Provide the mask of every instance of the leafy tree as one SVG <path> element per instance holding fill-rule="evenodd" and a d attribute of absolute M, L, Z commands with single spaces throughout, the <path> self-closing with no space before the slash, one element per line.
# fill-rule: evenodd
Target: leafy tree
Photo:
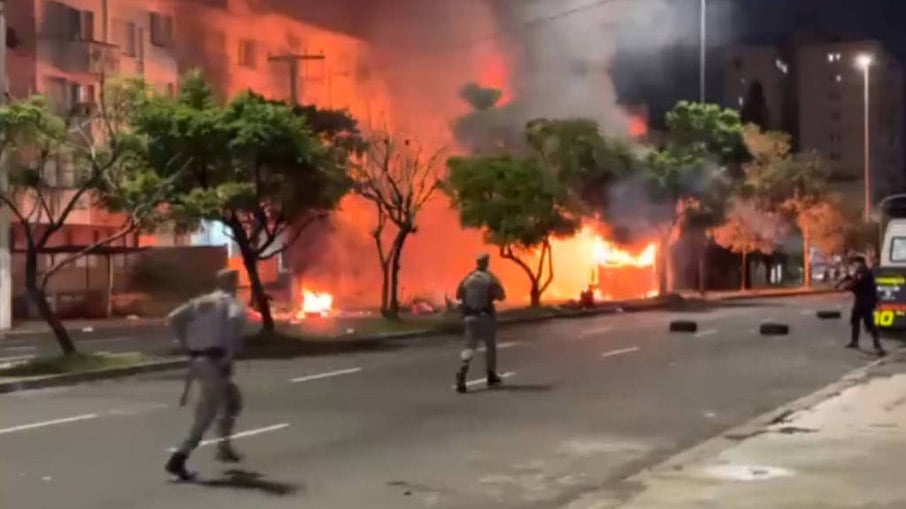
<path fill-rule="evenodd" d="M 711 104 L 681 102 L 666 115 L 669 138 L 668 146 L 647 155 L 645 178 L 649 199 L 661 206 L 649 207 L 649 218 L 658 231 L 661 239 L 660 251 L 662 272 L 661 292 L 671 291 L 676 287 L 672 257 L 673 247 L 684 227 L 704 231 L 722 224 L 732 189 L 742 176 L 741 163 L 747 159 L 747 153 L 742 138 L 743 129 L 737 112 Z M 702 255 L 699 260 L 699 287 L 704 292 L 706 261 Z"/>
<path fill-rule="evenodd" d="M 498 247 L 501 256 L 519 266 L 530 280 L 530 298 L 532 306 L 539 306 L 543 295 L 554 278 L 552 258 L 551 238 L 573 234 L 579 226 L 579 221 L 571 211 L 567 189 L 559 180 L 558 176 L 547 171 L 536 158 L 520 158 L 509 155 L 492 156 L 455 157 L 448 160 L 449 174 L 445 189 L 459 208 L 460 220 L 463 226 L 484 229 L 486 241 Z M 537 265 L 533 267 L 531 260 L 540 250 Z"/>
<path fill-rule="evenodd" d="M 171 185 L 146 163 L 146 140 L 129 129 L 128 124 L 137 100 L 148 89 L 139 81 L 122 81 L 103 85 L 97 107 L 87 114 L 74 112 L 67 120 L 57 115 L 44 99 L 36 96 L 0 107 L 0 158 L 6 162 L 10 177 L 9 184 L 0 190 L 0 200 L 10 211 L 25 237 L 25 285 L 30 300 L 51 330 L 65 355 L 76 354 L 76 349 L 66 329 L 47 302 L 46 289 L 52 277 L 71 263 L 137 231 L 154 227 L 161 218 L 161 206 L 167 198 Z M 55 241 L 78 207 L 86 207 L 109 210 L 116 231 L 85 246 L 77 246 L 75 251 L 66 250 L 53 259 L 43 256 L 60 243 Z"/>
<path fill-rule="evenodd" d="M 279 255 L 295 242 L 309 224 L 326 216 L 338 203 L 350 186 L 346 172 L 347 154 L 344 148 L 328 143 L 314 133 L 304 118 L 285 105 L 268 101 L 252 93 L 241 94 L 224 105 L 217 104 L 212 91 L 199 73 L 192 73 L 185 81 L 178 97 L 173 99 L 156 96 L 145 102 L 135 123 L 138 130 L 151 139 L 151 160 L 157 169 L 165 169 L 168 161 L 176 161 L 187 170 L 176 182 L 178 192 L 170 205 L 175 218 L 183 225 L 191 225 L 200 220 L 218 221 L 225 225 L 238 248 L 251 285 L 252 294 L 266 330 L 273 330 L 274 324 L 267 295 L 258 271 L 259 262 Z"/>
<path fill-rule="evenodd" d="M 741 255 L 741 289 L 747 289 L 750 284 L 748 277 L 749 270 L 748 255 L 752 253 L 759 252 L 767 255 L 772 253 L 784 235 L 786 224 L 783 219 L 772 213 L 760 210 L 756 204 L 749 200 L 735 199 L 724 223 L 716 228 L 711 229 L 711 234 L 716 243 L 732 252 Z"/>
<path fill-rule="evenodd" d="M 811 282 L 811 250 L 816 240 L 821 248 L 826 250 L 834 246 L 842 246 L 843 234 L 839 231 L 840 217 L 836 203 L 826 188 L 830 173 L 830 168 L 821 157 L 814 153 L 792 154 L 789 135 L 776 132 L 762 132 L 756 128 L 748 128 L 745 133 L 745 140 L 753 157 L 746 169 L 754 193 L 762 202 L 764 208 L 782 213 L 792 222 L 796 224 L 803 237 L 804 282 L 807 287 Z"/>
<path fill-rule="evenodd" d="M 377 212 L 377 223 L 372 233 L 377 250 L 382 273 L 382 288 L 381 311 L 386 318 L 399 319 L 399 275 L 405 242 L 410 235 L 417 233 L 417 218 L 423 207 L 441 186 L 440 174 L 443 150 L 427 154 L 419 142 L 409 139 L 398 140 L 387 134 L 380 134 L 370 138 L 364 160 L 359 164 L 355 165 L 352 174 L 355 192 L 373 204 Z M 387 231 L 388 223 L 394 227 L 394 232 Z M 388 247 L 388 233 L 390 238 Z"/>
<path fill-rule="evenodd" d="M 620 179 L 638 170 L 638 158 L 631 146 L 620 140 L 606 138 L 601 134 L 597 123 L 587 118 L 557 120 L 539 119 L 529 122 L 526 128 L 526 138 L 534 154 L 549 173 L 558 176 L 576 201 L 575 205 L 584 213 L 600 215 L 608 206 L 613 187 Z"/>

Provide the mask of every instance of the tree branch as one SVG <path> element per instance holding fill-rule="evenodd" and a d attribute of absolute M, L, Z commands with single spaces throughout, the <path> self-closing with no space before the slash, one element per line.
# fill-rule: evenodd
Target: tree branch
<path fill-rule="evenodd" d="M 76 253 L 70 254 L 61 261 L 57 261 L 52 267 L 45 271 L 41 283 L 41 289 L 44 290 L 51 277 L 61 269 L 79 258 L 88 254 L 102 246 L 110 244 L 132 233 L 137 230 L 137 225 L 130 220 L 121 230 L 114 234 L 99 240 Z"/>

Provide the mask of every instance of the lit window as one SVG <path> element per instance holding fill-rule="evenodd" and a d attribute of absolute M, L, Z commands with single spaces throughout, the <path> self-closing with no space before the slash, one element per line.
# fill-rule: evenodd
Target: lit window
<path fill-rule="evenodd" d="M 744 98 L 740 96 L 739 98 L 738 96 L 738 103 L 740 107 L 744 106 Z"/>
<path fill-rule="evenodd" d="M 838 83 L 842 82 L 843 78 L 842 79 L 842 75 L 838 74 L 835 77 L 835 81 Z"/>
<path fill-rule="evenodd" d="M 828 62 L 834 62 L 834 54 L 832 53 L 828 53 L 827 56 Z"/>

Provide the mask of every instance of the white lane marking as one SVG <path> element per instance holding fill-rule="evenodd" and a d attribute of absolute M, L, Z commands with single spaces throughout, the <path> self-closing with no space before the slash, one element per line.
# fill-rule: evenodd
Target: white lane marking
<path fill-rule="evenodd" d="M 590 329 L 580 332 L 579 336 L 580 338 L 594 335 L 598 335 L 605 334 L 609 332 L 613 329 L 613 326 L 607 326 L 595 329 Z"/>
<path fill-rule="evenodd" d="M 17 426 L 9 428 L 0 429 L 0 434 L 4 434 L 9 433 L 28 430 L 38 428 L 74 422 L 88 420 L 97 418 L 98 414 L 86 414 L 77 416 L 30 424 Z"/>
<path fill-rule="evenodd" d="M 25 361 L 35 358 L 35 355 L 27 355 L 23 356 L 3 357 L 0 357 L 0 363 L 5 363 Z"/>
<path fill-rule="evenodd" d="M 311 381 L 334 377 L 361 372 L 363 368 L 358 367 L 311 375 L 295 378 L 288 380 L 292 383 L 298 383 Z"/>
<path fill-rule="evenodd" d="M 3 350 L 12 351 L 36 351 L 38 347 L 32 346 L 11 346 L 9 347 L 3 347 Z"/>
<path fill-rule="evenodd" d="M 501 350 L 510 348 L 521 345 L 517 342 L 506 342 L 498 344 L 497 349 Z M 482 352 L 486 351 L 486 347 L 481 346 L 483 347 L 479 347 L 478 352 Z"/>
<path fill-rule="evenodd" d="M 269 432 L 276 431 L 289 427 L 290 423 L 282 423 L 276 425 L 250 430 L 234 434 L 226 438 L 220 438 L 204 440 L 199 443 L 199 447 L 202 447 L 219 443 L 227 440 L 231 440 L 249 437 Z M 170 447 L 172 448 L 168 448 L 168 452 L 176 452 L 176 448 Z"/>
<path fill-rule="evenodd" d="M 606 352 L 602 354 L 602 358 L 606 358 L 611 357 L 622 355 L 639 351 L 641 349 L 638 347 L 630 347 L 632 348 L 627 348 Z"/>
<path fill-rule="evenodd" d="M 709 329 L 697 333 L 696 332 L 695 337 L 704 337 L 716 334 L 719 332 L 717 329 Z"/>
<path fill-rule="evenodd" d="M 467 387 L 474 386 L 486 382 L 486 378 L 480 378 L 482 379 L 477 379 L 466 382 Z M 515 372 L 506 372 L 498 376 L 502 379 L 506 379 L 511 377 L 515 375 Z M 450 387 L 455 389 L 455 385 Z"/>

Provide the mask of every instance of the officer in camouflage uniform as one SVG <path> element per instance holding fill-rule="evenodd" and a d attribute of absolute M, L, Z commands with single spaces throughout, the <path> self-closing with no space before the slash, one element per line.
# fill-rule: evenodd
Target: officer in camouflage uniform
<path fill-rule="evenodd" d="M 462 365 L 456 375 L 456 390 L 460 393 L 467 392 L 466 379 L 471 361 L 480 342 L 484 343 L 486 350 L 487 383 L 489 387 L 498 386 L 502 381 L 496 371 L 497 352 L 496 335 L 496 316 L 494 303 L 505 299 L 504 289 L 497 277 L 488 270 L 489 257 L 486 253 L 477 258 L 477 268 L 461 282 L 457 290 L 457 300 L 460 301 L 464 317 L 465 333 L 465 347 L 461 354 Z"/>
<path fill-rule="evenodd" d="M 224 462 L 237 462 L 241 459 L 232 448 L 229 438 L 232 434 L 235 421 L 241 410 L 241 396 L 238 388 L 232 380 L 233 361 L 239 347 L 246 320 L 246 309 L 237 297 L 238 273 L 232 270 L 223 270 L 217 274 L 217 290 L 192 300 L 172 312 L 169 316 L 169 321 L 182 345 L 189 353 L 190 361 L 185 388 L 181 401 L 183 406 L 192 381 L 197 380 L 200 386 L 200 393 L 190 434 L 166 464 L 166 471 L 182 480 L 191 480 L 195 475 L 186 469 L 186 461 L 193 450 L 197 448 L 207 430 L 218 416 L 218 433 L 221 439 L 218 444 L 217 459 Z"/>

